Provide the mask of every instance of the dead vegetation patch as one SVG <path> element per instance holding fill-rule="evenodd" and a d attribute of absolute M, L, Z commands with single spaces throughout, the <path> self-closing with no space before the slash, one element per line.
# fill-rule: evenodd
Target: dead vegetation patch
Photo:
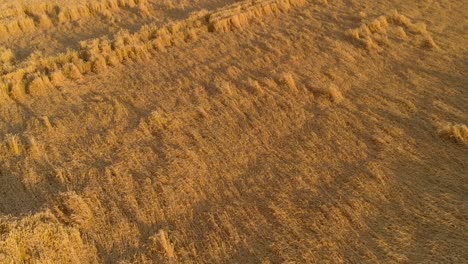
<path fill-rule="evenodd" d="M 443 138 L 445 138 L 452 141 L 456 143 L 464 144 L 468 144 L 468 128 L 466 125 L 460 124 L 455 124 L 449 123 L 444 125 L 443 126 L 442 124 L 438 130 L 439 135 Z"/>
<path fill-rule="evenodd" d="M 111 16 L 111 13 L 123 8 L 139 8 L 142 14 L 148 14 L 147 0 L 101 0 L 99 1 L 88 1 L 79 4 L 73 3 L 64 4 L 59 2 L 46 3 L 42 2 L 36 3 L 26 3 L 23 5 L 15 5 L 1 11 L 5 13 L 0 18 L 0 37 L 7 37 L 33 31 L 39 28 L 48 28 L 65 22 L 74 21 L 87 17 L 99 15 Z"/>
<path fill-rule="evenodd" d="M 0 74 L 2 74 L 5 72 L 10 71 L 14 62 L 14 58 L 15 58 L 14 54 L 11 50 L 4 47 L 0 46 Z"/>
<path fill-rule="evenodd" d="M 22 217 L 21 219 L 4 217 L 0 218 L 0 263 L 95 263 L 99 261 L 96 257 L 96 248 L 89 243 L 84 241 L 81 236 L 80 231 L 76 228 L 62 225 L 50 211 L 46 211 L 34 215 Z"/>
<path fill-rule="evenodd" d="M 244 1 L 211 13 L 203 10 L 192 14 L 187 19 L 171 23 L 163 27 L 159 27 L 153 24 L 144 26 L 134 34 L 126 31 L 122 31 L 115 35 L 113 39 L 101 38 L 80 42 L 80 50 L 72 50 L 53 56 L 44 56 L 39 53 L 35 53 L 27 60 L 10 68 L 0 78 L 0 92 L 5 93 L 12 98 L 20 98 L 27 94 L 47 94 L 51 88 L 59 86 L 64 79 L 76 80 L 89 73 L 101 73 L 111 66 L 117 65 L 126 61 L 139 61 L 150 58 L 153 53 L 196 39 L 199 34 L 215 31 L 223 32 L 236 29 L 246 25 L 253 18 L 277 14 L 288 11 L 292 8 L 306 4 L 306 0 L 265 0 L 261 1 Z M 7 60 L 11 60 L 9 53 L 5 50 L 3 57 Z"/>
<path fill-rule="evenodd" d="M 261 1 L 242 1 L 227 8 L 211 15 L 209 19 L 210 25 L 212 31 L 223 32 L 230 31 L 236 29 L 242 30 L 252 19 L 284 13 L 295 7 L 299 7 L 305 5 L 306 1 L 304 0 L 265 0 Z"/>
<path fill-rule="evenodd" d="M 383 51 L 385 47 L 391 46 L 395 42 L 411 42 L 415 45 L 422 48 L 427 48 L 436 50 L 440 49 L 432 37 L 431 33 L 427 29 L 427 25 L 421 22 L 415 23 L 409 18 L 395 11 L 393 11 L 388 14 L 380 16 L 368 22 L 364 22 L 357 28 L 349 30 L 345 33 L 350 37 L 360 43 L 369 50 L 374 50 L 379 52 Z"/>
<path fill-rule="evenodd" d="M 312 84 L 309 85 L 309 90 L 311 90 L 314 95 L 325 98 L 330 101 L 334 103 L 339 103 L 343 101 L 344 97 L 341 90 L 335 84 L 331 83 L 331 84 L 324 86 L 319 86 Z"/>

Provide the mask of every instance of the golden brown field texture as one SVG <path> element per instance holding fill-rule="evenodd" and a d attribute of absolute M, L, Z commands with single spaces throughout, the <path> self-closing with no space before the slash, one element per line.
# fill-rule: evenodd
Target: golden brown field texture
<path fill-rule="evenodd" d="M 33 0 L 0 0 L 0 263 L 468 263 L 468 55 L 468 2 L 452 0 L 389 1 L 339 0 L 113 0 L 83 1 Z"/>

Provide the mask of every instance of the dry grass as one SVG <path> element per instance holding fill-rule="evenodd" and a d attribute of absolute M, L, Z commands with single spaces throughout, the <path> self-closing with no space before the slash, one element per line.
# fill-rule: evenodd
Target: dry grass
<path fill-rule="evenodd" d="M 280 14 L 288 11 L 293 8 L 302 6 L 306 4 L 306 0 L 262 0 L 260 1 L 242 1 L 213 14 L 209 18 L 210 25 L 211 29 L 215 31 L 224 32 L 243 28 L 253 19 L 267 16 Z"/>
<path fill-rule="evenodd" d="M 43 56 L 39 53 L 31 57 L 0 77 L 0 84 L 14 91 L 13 96 L 21 96 L 22 92 L 29 94 L 47 94 L 47 87 L 61 84 L 54 80 L 57 75 L 66 77 L 72 80 L 80 79 L 83 74 L 104 72 L 110 66 L 114 66 L 129 60 L 142 60 L 150 58 L 154 52 L 162 51 L 171 46 L 177 46 L 188 41 L 196 39 L 197 35 L 213 30 L 218 31 L 228 31 L 237 28 L 231 26 L 231 19 L 241 17 L 244 25 L 253 18 L 285 12 L 294 7 L 306 4 L 303 0 L 292 1 L 286 0 L 264 0 L 262 1 L 247 1 L 236 4 L 211 13 L 204 11 L 194 13 L 187 19 L 172 23 L 162 28 L 155 25 L 147 25 L 142 27 L 140 31 L 132 34 L 124 31 L 117 34 L 114 39 L 110 41 L 106 38 L 92 40 L 81 42 L 79 51 L 69 51 L 51 57 Z"/>
<path fill-rule="evenodd" d="M 47 1 L 43 2 L 39 1 L 33 2 L 26 2 L 22 4 L 13 5 L 12 7 L 3 7 L 4 12 L 9 13 L 0 18 L 0 36 L 3 38 L 37 30 L 37 28 L 48 28 L 52 26 L 66 22 L 79 20 L 90 16 L 105 15 L 109 16 L 111 12 L 124 8 L 131 8 L 138 7 L 142 13 L 147 13 L 147 0 L 100 0 L 98 1 L 83 1 L 84 3 L 73 1 L 64 4 L 58 1 Z"/>
<path fill-rule="evenodd" d="M 313 93 L 319 95 L 317 96 L 322 96 L 335 103 L 339 103 L 343 101 L 344 97 L 342 93 L 338 87 L 334 84 L 333 83 L 325 86 L 319 87 L 318 87 L 314 84 L 310 84 L 310 89 Z"/>
<path fill-rule="evenodd" d="M 414 23 L 407 17 L 401 14 L 396 11 L 392 11 L 387 15 L 380 16 L 372 21 L 364 22 L 360 27 L 353 29 L 347 31 L 347 35 L 361 43 L 370 50 L 383 51 L 383 47 L 391 45 L 389 39 L 395 36 L 401 40 L 405 41 L 409 40 L 408 34 L 422 36 L 422 40 L 417 44 L 421 47 L 438 50 L 440 48 L 433 39 L 427 28 L 426 24 L 422 23 Z"/>
<path fill-rule="evenodd" d="M 164 230 L 160 230 L 157 234 L 157 238 L 155 238 L 163 249 L 165 254 L 168 259 L 173 261 L 176 260 L 175 252 L 173 244 L 170 241 L 168 235 Z"/>
<path fill-rule="evenodd" d="M 6 143 L 11 153 L 16 156 L 20 155 L 22 151 L 22 145 L 20 140 L 18 136 L 16 135 L 9 134 L 7 135 L 6 136 Z"/>
<path fill-rule="evenodd" d="M 0 263 L 420 263 L 462 263 L 468 259 L 466 241 L 466 201 L 467 127 L 461 124 L 446 124 L 435 134 L 432 124 L 444 120 L 467 121 L 466 64 L 460 61 L 466 51 L 463 1 L 263 0 L 176 0 L 116 1 L 0 0 L 0 32 L 11 21 L 0 41 Z M 396 7 L 400 12 L 388 12 Z"/>
<path fill-rule="evenodd" d="M 0 233 L 0 262 L 5 263 L 80 263 L 84 262 L 89 263 L 96 262 L 99 260 L 95 257 L 96 250 L 93 246 L 87 245 L 83 240 L 79 231 L 75 228 L 65 226 L 58 222 L 54 215 L 47 211 L 23 219 L 5 218 L 1 218 Z"/>
<path fill-rule="evenodd" d="M 466 125 L 458 124 L 446 124 L 439 129 L 439 134 L 443 137 L 453 141 L 457 143 L 465 144 L 468 143 L 468 128 Z"/>
<path fill-rule="evenodd" d="M 285 84 L 292 92 L 297 92 L 298 90 L 293 74 L 289 73 L 285 73 L 281 78 L 281 82 Z"/>
<path fill-rule="evenodd" d="M 0 46 L 0 63 L 4 64 L 11 63 L 14 58 L 14 55 L 12 51 L 3 47 Z"/>
<path fill-rule="evenodd" d="M 0 46 L 0 73 L 11 71 L 13 66 L 12 65 L 15 57 L 13 52 L 9 49 Z"/>

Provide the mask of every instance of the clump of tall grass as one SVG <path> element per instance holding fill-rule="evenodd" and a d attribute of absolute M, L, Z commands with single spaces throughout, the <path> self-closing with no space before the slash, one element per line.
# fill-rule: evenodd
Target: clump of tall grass
<path fill-rule="evenodd" d="M 237 29 L 242 30 L 252 19 L 259 18 L 264 16 L 281 14 L 286 12 L 293 8 L 305 5 L 306 1 L 304 0 L 265 0 L 261 1 L 243 1 L 235 4 L 210 16 L 209 20 L 210 22 L 210 30 L 218 32 L 225 32 Z"/>
<path fill-rule="evenodd" d="M 21 154 L 23 148 L 19 137 L 16 135 L 12 134 L 8 134 L 6 137 L 6 143 L 10 151 L 13 155 L 18 156 Z"/>
<path fill-rule="evenodd" d="M 383 15 L 369 22 L 363 23 L 358 27 L 347 31 L 346 34 L 353 39 L 361 43 L 370 50 L 383 51 L 382 45 L 388 44 L 388 37 L 394 36 L 406 40 L 408 37 L 408 33 L 422 37 L 419 46 L 432 49 L 441 49 L 436 43 L 427 29 L 426 24 L 420 22 L 416 23 L 412 22 L 411 19 L 401 14 L 395 10 L 386 15 Z M 390 30 L 391 27 L 396 30 Z"/>
<path fill-rule="evenodd" d="M 28 3 L 23 6 L 15 6 L 1 11 L 6 13 L 7 19 L 0 20 L 0 36 L 7 37 L 33 31 L 38 28 L 46 28 L 66 22 L 71 21 L 75 21 L 87 17 L 99 15 L 109 16 L 114 11 L 124 8 L 138 8 L 143 16 L 149 16 L 148 4 L 147 0 L 101 0 L 97 1 L 87 1 L 81 4 L 72 4 L 64 5 L 52 3 L 42 3 L 38 1 L 35 3 Z"/>
<path fill-rule="evenodd" d="M 467 144 L 468 142 L 468 128 L 466 125 L 449 123 L 443 125 L 439 128 L 438 132 L 441 137 L 446 138 L 454 142 L 463 144 Z"/>

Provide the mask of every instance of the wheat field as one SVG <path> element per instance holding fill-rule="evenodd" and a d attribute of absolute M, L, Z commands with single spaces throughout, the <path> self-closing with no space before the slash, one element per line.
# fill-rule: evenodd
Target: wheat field
<path fill-rule="evenodd" d="M 468 2 L 456 0 L 387 1 L 329 0 L 0 0 L 0 263 L 416 263 L 468 263 Z"/>

